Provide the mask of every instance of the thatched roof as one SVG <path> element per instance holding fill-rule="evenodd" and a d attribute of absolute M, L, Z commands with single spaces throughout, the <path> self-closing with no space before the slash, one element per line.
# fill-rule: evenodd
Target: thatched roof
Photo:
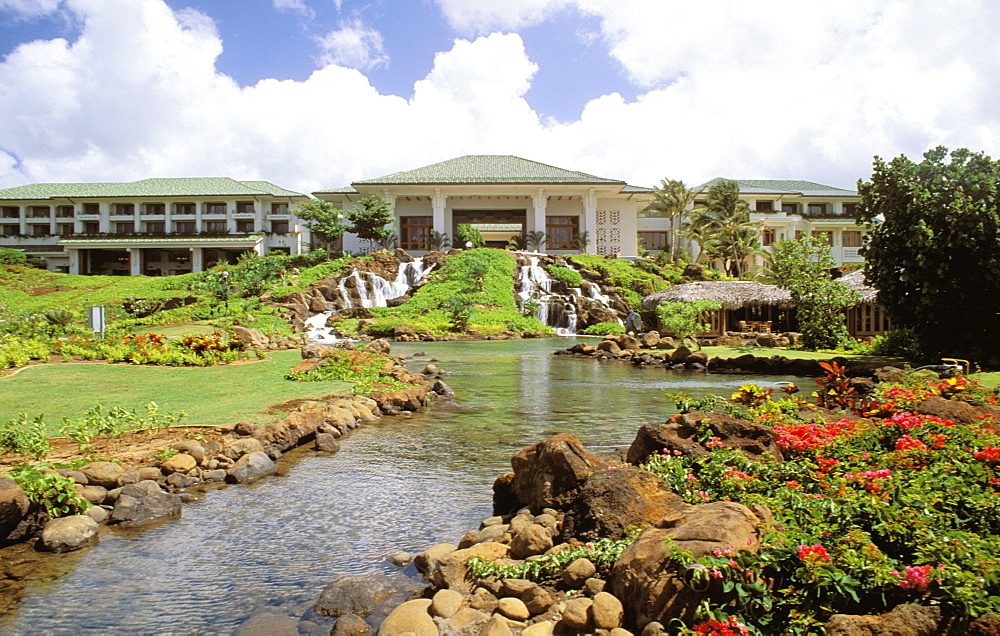
<path fill-rule="evenodd" d="M 641 304 L 641 310 L 654 310 L 660 302 L 690 302 L 698 300 L 707 300 L 721 303 L 724 310 L 734 310 L 746 307 L 771 306 L 786 308 L 791 307 L 791 298 L 789 292 L 774 285 L 768 285 L 753 281 L 704 281 L 676 285 L 645 297 Z M 861 302 L 874 302 L 877 297 L 877 290 L 866 285 L 863 270 L 856 270 L 838 279 L 857 292 L 861 298 Z"/>
<path fill-rule="evenodd" d="M 644 298 L 641 304 L 641 310 L 653 310 L 660 302 L 690 302 L 698 300 L 707 300 L 721 303 L 724 309 L 733 310 L 750 306 L 770 306 L 787 307 L 791 304 L 789 292 L 774 285 L 768 285 L 753 281 L 702 281 L 676 285 L 655 293 Z"/>

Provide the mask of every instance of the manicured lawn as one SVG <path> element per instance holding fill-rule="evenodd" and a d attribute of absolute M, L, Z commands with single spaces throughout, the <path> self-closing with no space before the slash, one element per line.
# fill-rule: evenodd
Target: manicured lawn
<path fill-rule="evenodd" d="M 50 434 L 56 435 L 63 417 L 77 417 L 95 405 L 138 408 L 154 400 L 162 409 L 173 412 L 185 411 L 188 415 L 184 423 L 195 425 L 221 425 L 244 421 L 264 423 L 276 418 L 265 412 L 268 407 L 291 400 L 319 397 L 330 394 L 351 394 L 352 384 L 344 382 L 294 382 L 283 379 L 284 374 L 302 358 L 298 350 L 267 353 L 268 359 L 254 363 L 202 368 L 148 367 L 127 365 L 89 364 L 56 364 L 27 368 L 13 376 L 0 379 L 0 422 L 9 420 L 21 411 L 32 416 L 43 412 Z"/>
<path fill-rule="evenodd" d="M 742 346 L 709 346 L 702 349 L 708 357 L 732 358 L 747 354 L 751 354 L 758 357 L 783 356 L 790 359 L 809 359 L 828 360 L 841 355 L 824 352 L 817 352 L 774 347 Z M 903 360 L 891 358 L 875 358 L 870 356 L 842 355 L 846 358 L 871 359 L 884 360 L 886 364 L 902 364 Z"/>
<path fill-rule="evenodd" d="M 989 387 L 1000 386 L 1000 372 L 989 372 L 987 373 L 980 373 L 972 374 L 968 377 L 979 381 L 983 385 Z"/>

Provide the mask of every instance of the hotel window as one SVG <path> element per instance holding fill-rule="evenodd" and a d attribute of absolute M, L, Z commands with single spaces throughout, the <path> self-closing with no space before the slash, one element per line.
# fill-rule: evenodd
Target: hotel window
<path fill-rule="evenodd" d="M 271 214 L 279 215 L 288 214 L 288 203 L 271 203 Z"/>
<path fill-rule="evenodd" d="M 781 207 L 782 212 L 789 214 L 799 214 L 799 203 L 783 203 Z"/>
<path fill-rule="evenodd" d="M 165 232 L 165 222 L 161 221 L 157 221 L 153 222 L 147 222 L 145 225 L 147 233 L 156 233 L 161 234 Z"/>
<path fill-rule="evenodd" d="M 66 236 L 74 234 L 74 226 L 71 222 L 66 224 L 58 224 L 58 234 L 62 236 Z"/>
<path fill-rule="evenodd" d="M 755 204 L 755 210 L 758 212 L 774 212 L 774 200 L 757 200 Z"/>
<path fill-rule="evenodd" d="M 429 249 L 428 240 L 433 227 L 433 216 L 402 216 L 400 219 L 400 246 L 402 249 L 425 250 Z"/>
<path fill-rule="evenodd" d="M 83 229 L 85 234 L 100 234 L 100 223 L 97 221 L 88 221 L 84 223 L 84 227 Z"/>
<path fill-rule="evenodd" d="M 15 219 L 19 218 L 20 214 L 19 208 L 15 206 L 3 206 L 0 211 L 0 215 L 3 218 L 8 218 Z"/>
<path fill-rule="evenodd" d="M 74 210 L 73 206 L 57 206 L 56 211 L 56 216 L 59 218 L 74 218 Z"/>
<path fill-rule="evenodd" d="M 113 209 L 113 215 L 124 216 L 134 215 L 135 209 L 135 204 L 127 203 L 125 204 L 114 204 Z"/>
<path fill-rule="evenodd" d="M 145 213 L 151 215 L 161 215 L 165 214 L 165 204 L 161 203 L 146 203 L 145 206 Z"/>
<path fill-rule="evenodd" d="M 119 222 L 115 223 L 116 229 L 116 233 L 121 234 L 126 234 L 134 232 L 134 222 Z"/>
<path fill-rule="evenodd" d="M 175 206 L 175 214 L 180 215 L 196 215 L 196 204 L 192 203 L 176 203 Z"/>
<path fill-rule="evenodd" d="M 180 233 L 196 233 L 196 222 L 192 221 L 179 221 L 175 223 L 175 232 Z"/>
<path fill-rule="evenodd" d="M 817 244 L 821 245 L 832 246 L 833 244 L 833 231 L 812 231 L 811 236 Z"/>
<path fill-rule="evenodd" d="M 774 244 L 776 231 L 774 228 L 764 228 L 762 232 L 762 246 L 768 246 Z"/>
<path fill-rule="evenodd" d="M 205 230 L 209 232 L 222 233 L 227 232 L 228 226 L 226 221 L 207 221 L 205 224 Z"/>
<path fill-rule="evenodd" d="M 83 204 L 83 214 L 90 215 L 100 215 L 100 205 L 96 203 L 87 203 Z"/>
<path fill-rule="evenodd" d="M 808 215 L 825 215 L 827 211 L 827 205 L 824 203 L 810 203 L 808 206 Z"/>
<path fill-rule="evenodd" d="M 236 204 L 236 213 L 255 213 L 254 202 L 250 201 L 238 201 Z"/>
<path fill-rule="evenodd" d="M 32 234 L 35 236 L 44 236 L 49 234 L 50 230 L 49 225 L 42 225 L 32 225 Z"/>
<path fill-rule="evenodd" d="M 8 224 L 2 226 L 4 236 L 16 236 L 19 232 L 19 225 Z"/>
<path fill-rule="evenodd" d="M 575 216 L 550 216 L 546 218 L 546 247 L 551 250 L 569 250 L 574 249 L 572 244 L 579 232 L 579 217 Z"/>
<path fill-rule="evenodd" d="M 637 233 L 642 248 L 649 251 L 662 251 L 666 250 L 668 245 L 667 240 L 667 232 L 663 231 L 642 231 Z"/>
<path fill-rule="evenodd" d="M 205 204 L 204 208 L 205 214 L 212 215 L 224 215 L 226 212 L 226 204 L 218 202 L 210 202 Z"/>
<path fill-rule="evenodd" d="M 236 228 L 237 232 L 242 233 L 253 233 L 255 230 L 255 220 L 236 220 Z"/>
<path fill-rule="evenodd" d="M 29 209 L 29 218 L 48 218 L 50 214 L 50 208 L 47 206 L 30 206 Z"/>
<path fill-rule="evenodd" d="M 846 230 L 842 232 L 842 243 L 843 247 L 861 247 L 862 243 L 862 233 L 859 231 L 848 231 Z"/>
<path fill-rule="evenodd" d="M 857 213 L 857 203 L 851 202 L 849 203 L 843 203 L 842 207 L 844 215 L 854 217 Z"/>
<path fill-rule="evenodd" d="M 289 221 L 273 221 L 271 224 L 271 229 L 272 233 L 277 234 L 287 234 L 289 230 Z"/>

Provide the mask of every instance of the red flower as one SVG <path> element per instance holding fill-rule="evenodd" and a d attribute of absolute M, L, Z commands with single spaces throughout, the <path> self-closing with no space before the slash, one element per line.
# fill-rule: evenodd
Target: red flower
<path fill-rule="evenodd" d="M 817 544 L 812 546 L 800 545 L 797 550 L 800 560 L 807 565 L 816 565 L 822 562 L 829 562 L 831 559 L 826 550 L 822 545 Z"/>

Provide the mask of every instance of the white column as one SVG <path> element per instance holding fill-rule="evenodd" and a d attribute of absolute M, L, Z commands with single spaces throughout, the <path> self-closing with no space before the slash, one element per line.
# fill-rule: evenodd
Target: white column
<path fill-rule="evenodd" d="M 446 195 L 442 194 L 440 188 L 436 188 L 432 200 L 433 230 L 442 234 L 446 233 L 445 220 Z"/>
<path fill-rule="evenodd" d="M 51 234 L 57 234 L 57 219 L 56 215 L 59 206 L 55 205 L 50 206 L 50 214 L 49 223 L 50 227 L 49 232 Z"/>
<path fill-rule="evenodd" d="M 203 271 L 203 248 L 199 247 L 190 247 L 191 254 L 192 272 L 199 272 Z"/>
<path fill-rule="evenodd" d="M 27 217 L 29 213 L 30 206 L 19 206 L 19 234 L 25 235 L 28 233 L 27 226 Z"/>
<path fill-rule="evenodd" d="M 130 267 L 130 275 L 136 276 L 141 274 L 141 248 L 126 248 L 129 255 Z"/>
<path fill-rule="evenodd" d="M 533 211 L 532 220 L 529 226 L 529 230 L 534 231 L 539 231 L 544 232 L 546 228 L 546 219 L 545 221 L 546 212 L 547 198 L 544 193 L 544 188 L 539 188 L 537 193 L 533 197 Z"/>
<path fill-rule="evenodd" d="M 110 203 L 99 203 L 99 231 L 102 233 L 110 233 Z"/>
<path fill-rule="evenodd" d="M 594 189 L 590 189 L 583 198 L 585 226 L 583 231 L 587 231 L 590 242 L 587 246 L 586 253 L 593 254 L 597 254 L 597 225 L 596 216 L 597 198 Z"/>
<path fill-rule="evenodd" d="M 140 201 L 134 203 L 134 209 L 133 220 L 134 232 L 142 232 L 142 222 L 141 217 L 143 205 L 144 204 Z"/>
<path fill-rule="evenodd" d="M 171 202 L 164 202 L 164 232 L 168 233 L 172 233 L 172 206 L 175 205 Z"/>
<path fill-rule="evenodd" d="M 195 231 L 200 233 L 203 229 L 203 224 L 202 217 L 204 205 L 203 201 L 195 204 L 196 218 L 196 224 Z M 196 271 L 202 271 L 200 270 L 193 270 Z"/>
<path fill-rule="evenodd" d="M 80 251 L 77 249 L 67 249 L 67 252 L 69 260 L 69 274 L 80 274 Z"/>

